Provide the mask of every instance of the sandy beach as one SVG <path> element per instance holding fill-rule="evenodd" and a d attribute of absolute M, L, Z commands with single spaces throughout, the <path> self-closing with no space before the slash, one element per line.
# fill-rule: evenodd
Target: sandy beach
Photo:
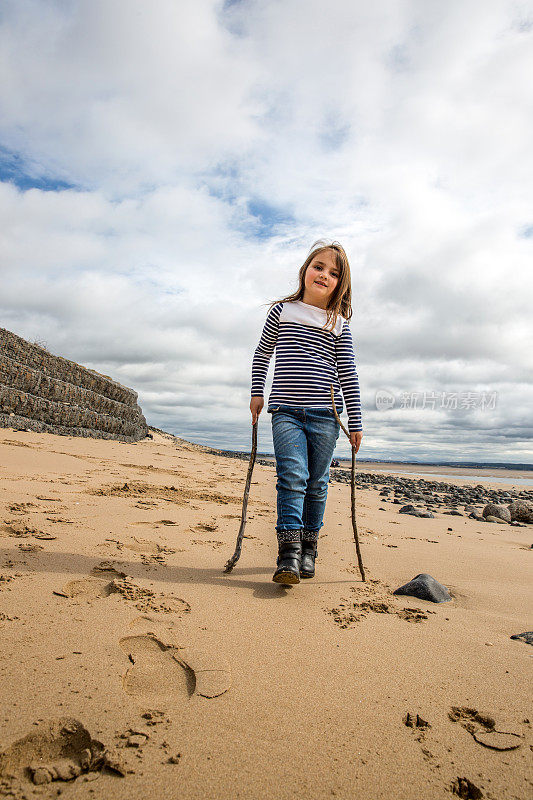
<path fill-rule="evenodd" d="M 242 555 L 231 574 L 222 571 L 236 544 L 247 464 L 160 433 L 135 444 L 2 429 L 0 433 L 1 568 L 0 573 L 1 689 L 2 703 L 0 796 L 121 799 L 280 798 L 357 798 L 361 800 L 438 800 L 454 796 L 503 800 L 525 800 L 533 795 L 531 674 L 533 646 L 510 636 L 532 630 L 531 593 L 533 526 L 515 527 L 436 513 L 432 520 L 403 515 L 371 488 L 357 489 L 357 520 L 367 581 L 363 583 L 358 571 L 350 521 L 350 487 L 331 482 L 324 528 L 319 541 L 316 578 L 288 588 L 271 582 L 276 552 L 274 466 L 255 465 Z M 90 755 L 100 741 L 108 753 L 106 768 L 85 772 L 74 779 L 31 785 L 27 768 L 40 763 L 43 775 L 59 753 L 57 740 L 69 738 Z M 421 572 L 428 572 L 449 589 L 453 600 L 439 604 L 391 593 Z"/>

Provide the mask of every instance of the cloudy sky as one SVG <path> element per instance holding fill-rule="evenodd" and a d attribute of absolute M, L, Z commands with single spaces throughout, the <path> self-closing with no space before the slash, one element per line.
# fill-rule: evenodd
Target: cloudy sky
<path fill-rule="evenodd" d="M 191 440 L 224 448 L 247 449 L 250 441 L 250 366 L 269 302 L 294 290 L 298 270 L 314 240 L 323 236 L 343 242 L 352 264 L 354 311 L 351 326 L 362 393 L 364 436 L 359 457 L 532 462 L 533 116 L 533 1 L 517 0 L 241 0 L 4 0 L 0 10 L 0 212 L 1 226 L 0 325 L 136 389 L 148 423 Z M 258 449 L 271 451 L 270 419 L 262 412 Z M 340 438 L 337 454 L 349 452 Z"/>

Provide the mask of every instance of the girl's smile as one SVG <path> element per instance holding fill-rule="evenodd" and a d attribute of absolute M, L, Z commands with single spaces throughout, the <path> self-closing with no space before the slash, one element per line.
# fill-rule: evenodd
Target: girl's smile
<path fill-rule="evenodd" d="M 326 310 L 329 301 L 338 283 L 339 277 L 339 271 L 334 253 L 330 249 L 320 253 L 311 261 L 306 270 L 304 281 L 305 288 L 302 302 L 322 308 Z"/>

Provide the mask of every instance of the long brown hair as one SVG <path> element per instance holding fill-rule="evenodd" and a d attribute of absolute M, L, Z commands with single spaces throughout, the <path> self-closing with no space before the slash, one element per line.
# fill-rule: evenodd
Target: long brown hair
<path fill-rule="evenodd" d="M 324 328 L 332 330 L 336 323 L 339 314 L 347 320 L 352 317 L 351 296 L 351 272 L 346 252 L 340 243 L 336 241 L 329 242 L 323 238 L 313 244 L 305 261 L 299 271 L 299 287 L 294 293 L 279 300 L 273 301 L 270 305 L 271 309 L 277 302 L 289 302 L 303 300 L 305 289 L 305 274 L 308 266 L 317 255 L 326 250 L 334 251 L 337 268 L 339 272 L 339 277 L 337 285 L 328 302 L 326 322 Z"/>

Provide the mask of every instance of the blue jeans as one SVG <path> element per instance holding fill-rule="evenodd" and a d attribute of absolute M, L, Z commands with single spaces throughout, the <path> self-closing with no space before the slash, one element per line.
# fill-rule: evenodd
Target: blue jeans
<path fill-rule="evenodd" d="M 277 532 L 302 530 L 317 535 L 322 526 L 327 496 L 330 466 L 340 428 L 332 410 L 303 408 L 274 404 L 268 406 L 268 413 L 272 413 L 272 427 L 277 476 Z"/>

